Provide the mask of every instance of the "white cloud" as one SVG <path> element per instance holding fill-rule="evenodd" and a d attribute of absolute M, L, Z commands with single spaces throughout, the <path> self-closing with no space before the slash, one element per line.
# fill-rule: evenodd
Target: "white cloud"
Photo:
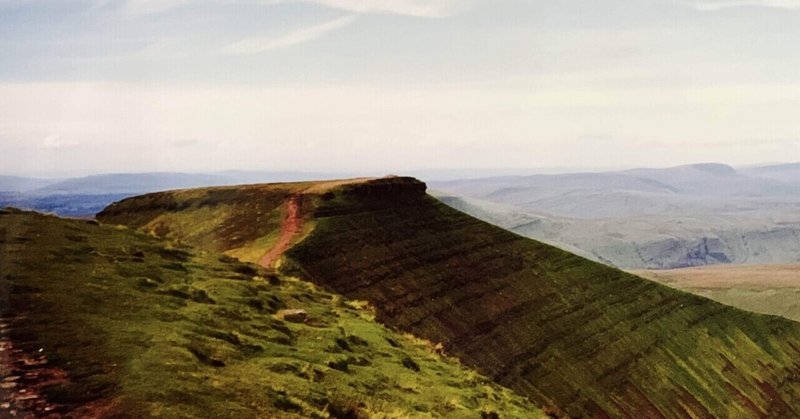
<path fill-rule="evenodd" d="M 697 0 L 688 3 L 693 7 L 699 10 L 706 11 L 714 11 L 732 7 L 749 6 L 758 6 L 771 8 L 788 9 L 795 10 L 800 9 L 800 0 Z"/>
<path fill-rule="evenodd" d="M 362 13 L 380 13 L 397 14 L 421 17 L 445 17 L 456 13 L 468 7 L 471 1 L 467 0 L 286 0 L 289 1 L 299 1 L 320 4 L 328 7 Z"/>
<path fill-rule="evenodd" d="M 229 45 L 223 48 L 222 52 L 230 54 L 253 54 L 286 47 L 315 40 L 321 37 L 327 33 L 347 26 L 354 22 L 356 18 L 355 14 L 339 18 L 308 27 L 300 29 L 278 37 L 258 37 L 246 38 Z"/>
<path fill-rule="evenodd" d="M 72 147 L 78 145 L 77 141 L 63 139 L 61 134 L 51 134 L 46 137 L 41 144 L 40 148 L 45 149 L 59 149 L 63 148 Z"/>
<path fill-rule="evenodd" d="M 267 5 L 273 5 L 293 3 L 311 3 L 335 9 L 359 13 L 390 14 L 396 14 L 412 16 L 433 18 L 450 16 L 464 10 L 472 4 L 475 0 L 212 0 L 222 4 L 251 3 L 257 3 Z M 177 7 L 191 4 L 191 0 L 127 0 L 123 8 L 126 12 L 135 13 L 159 13 Z M 109 4 L 109 0 L 95 0 L 96 7 L 100 8 Z"/>

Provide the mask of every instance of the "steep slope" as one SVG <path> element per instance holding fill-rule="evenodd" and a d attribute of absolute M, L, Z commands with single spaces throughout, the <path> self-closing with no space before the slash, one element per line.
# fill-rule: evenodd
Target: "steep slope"
<path fill-rule="evenodd" d="M 403 177 L 355 183 L 315 193 L 303 191 L 304 213 L 311 226 L 302 240 L 288 251 L 282 270 L 297 273 L 344 295 L 373 302 L 381 322 L 443 344 L 447 351 L 539 404 L 550 405 L 576 416 L 685 417 L 796 416 L 800 411 L 800 324 L 774 317 L 745 312 L 669 288 L 516 235 L 453 210 L 425 194 L 426 184 Z M 98 216 L 104 220 L 154 228 L 158 221 L 178 216 L 184 206 L 188 217 L 197 217 L 212 208 L 198 205 L 198 197 L 220 192 L 205 190 L 146 196 L 114 205 Z M 140 209 L 147 202 L 150 214 L 142 219 Z M 168 235 L 177 232 L 168 225 L 162 228 Z"/>
<path fill-rule="evenodd" d="M 374 314 L 359 304 L 320 290 L 308 283 L 212 253 L 174 245 L 132 230 L 5 209 L 0 215 L 0 417 L 142 417 L 287 418 L 366 417 L 383 414 L 393 417 L 426 416 L 474 417 L 480 415 L 525 418 L 543 414 L 527 401 L 452 360 L 435 354 L 430 344 L 384 328 L 373 320 Z M 305 309 L 306 320 L 290 318 L 285 309 Z"/>

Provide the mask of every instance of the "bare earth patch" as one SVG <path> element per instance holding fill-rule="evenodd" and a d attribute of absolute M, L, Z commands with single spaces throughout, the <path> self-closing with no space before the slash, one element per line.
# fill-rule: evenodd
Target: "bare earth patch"
<path fill-rule="evenodd" d="M 286 214 L 282 222 L 280 234 L 277 242 L 259 261 L 260 266 L 271 267 L 280 257 L 284 252 L 290 248 L 294 238 L 302 230 L 303 220 L 300 213 L 300 205 L 301 195 L 293 195 L 286 201 Z"/>
<path fill-rule="evenodd" d="M 17 348 L 8 336 L 8 331 L 13 325 L 25 321 L 22 317 L 2 317 L 0 321 L 0 417 L 36 418 L 56 418 L 61 417 L 64 410 L 62 406 L 49 402 L 41 395 L 41 389 L 47 386 L 62 384 L 67 381 L 67 375 L 63 370 L 49 367 L 47 356 L 41 351 L 31 354 Z"/>

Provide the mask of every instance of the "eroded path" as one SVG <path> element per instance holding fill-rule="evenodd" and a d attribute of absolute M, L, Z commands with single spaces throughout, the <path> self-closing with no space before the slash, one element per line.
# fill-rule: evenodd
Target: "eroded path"
<path fill-rule="evenodd" d="M 8 335 L 9 328 L 25 319 L 18 317 L 6 317 L 0 317 L 0 417 L 37 418 L 60 418 L 62 411 L 58 405 L 48 402 L 42 395 L 40 389 L 44 387 L 63 383 L 67 381 L 66 374 L 63 370 L 48 367 L 48 358 L 40 351 L 34 354 L 29 354 L 14 346 Z"/>
<path fill-rule="evenodd" d="M 296 236 L 301 232 L 303 225 L 303 220 L 300 213 L 300 207 L 302 196 L 301 194 L 296 194 L 289 197 L 286 204 L 286 214 L 282 222 L 278 240 L 274 246 L 268 252 L 263 255 L 259 261 L 260 266 L 271 267 L 283 254 L 291 245 Z"/>

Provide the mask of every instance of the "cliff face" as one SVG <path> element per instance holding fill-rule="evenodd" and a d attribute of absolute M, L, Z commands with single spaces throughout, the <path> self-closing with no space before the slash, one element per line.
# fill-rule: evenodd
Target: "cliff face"
<path fill-rule="evenodd" d="M 124 217 L 119 206 L 101 214 L 101 219 L 152 229 L 161 224 L 170 237 L 225 251 L 244 233 L 248 239 L 243 247 L 259 251 L 270 248 L 270 239 L 280 227 L 286 196 L 301 197 L 308 230 L 286 253 L 282 269 L 354 299 L 369 300 L 377 309 L 378 318 L 388 325 L 443 344 L 448 353 L 542 405 L 549 405 L 575 416 L 684 417 L 794 416 L 800 413 L 800 365 L 797 361 L 800 345 L 800 325 L 783 319 L 748 313 L 677 291 L 497 228 L 448 207 L 425 194 L 425 184 L 410 178 L 388 178 L 322 187 L 311 185 L 265 185 L 246 199 L 234 198 L 236 189 L 226 189 L 231 198 L 216 205 L 198 205 L 212 194 L 207 190 L 176 192 L 177 209 L 137 211 L 136 201 L 127 201 Z"/>

